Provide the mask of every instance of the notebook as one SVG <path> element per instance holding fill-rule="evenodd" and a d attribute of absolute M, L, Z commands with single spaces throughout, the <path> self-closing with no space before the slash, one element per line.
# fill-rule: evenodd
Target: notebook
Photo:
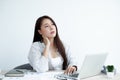
<path fill-rule="evenodd" d="M 103 53 L 105 54 L 90 54 L 86 55 L 80 70 L 75 73 L 73 74 L 75 75 L 69 75 L 59 74 L 55 76 L 56 78 L 61 79 L 74 79 L 78 80 L 76 79 L 81 79 L 89 77 L 94 76 L 100 73 L 101 71 L 107 56 L 107 53 Z"/>
<path fill-rule="evenodd" d="M 5 74 L 5 77 L 23 77 L 24 75 L 24 71 L 26 70 L 20 69 L 13 69 L 9 71 Z"/>

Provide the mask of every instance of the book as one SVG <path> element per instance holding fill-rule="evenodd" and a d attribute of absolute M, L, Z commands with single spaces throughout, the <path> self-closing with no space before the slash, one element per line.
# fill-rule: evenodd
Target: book
<path fill-rule="evenodd" d="M 5 74 L 5 77 L 23 77 L 24 75 L 24 71 L 20 69 L 13 69 L 9 71 Z"/>

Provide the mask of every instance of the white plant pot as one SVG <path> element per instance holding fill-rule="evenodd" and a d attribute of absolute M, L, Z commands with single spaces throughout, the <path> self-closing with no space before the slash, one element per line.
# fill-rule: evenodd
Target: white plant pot
<path fill-rule="evenodd" d="M 107 72 L 107 77 L 109 78 L 113 78 L 114 76 L 114 72 Z"/>

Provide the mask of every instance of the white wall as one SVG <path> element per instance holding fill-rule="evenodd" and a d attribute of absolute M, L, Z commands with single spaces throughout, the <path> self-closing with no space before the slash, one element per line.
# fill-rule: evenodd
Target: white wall
<path fill-rule="evenodd" d="M 120 53 L 120 1 L 118 0 L 0 0 L 0 69 L 5 70 L 10 69 L 18 65 L 28 62 L 27 57 L 27 56 L 32 42 L 34 30 L 34 25 L 37 18 L 43 15 L 48 15 L 52 17 L 55 21 L 57 24 L 59 31 L 60 36 L 62 40 L 71 46 L 71 49 L 74 53 L 76 55 L 79 57 L 79 63 L 81 63 L 84 55 L 86 54 L 95 53 L 102 53 L 106 52 L 110 54 L 109 55 L 107 59 L 105 64 L 114 64 L 118 71 L 119 73 L 120 71 L 120 65 L 118 61 L 119 61 Z"/>

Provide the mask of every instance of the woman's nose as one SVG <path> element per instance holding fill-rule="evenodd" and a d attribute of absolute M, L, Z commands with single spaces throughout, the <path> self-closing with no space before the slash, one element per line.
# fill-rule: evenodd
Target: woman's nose
<path fill-rule="evenodd" d="M 50 29 L 53 29 L 54 28 L 52 24 L 50 27 Z"/>

